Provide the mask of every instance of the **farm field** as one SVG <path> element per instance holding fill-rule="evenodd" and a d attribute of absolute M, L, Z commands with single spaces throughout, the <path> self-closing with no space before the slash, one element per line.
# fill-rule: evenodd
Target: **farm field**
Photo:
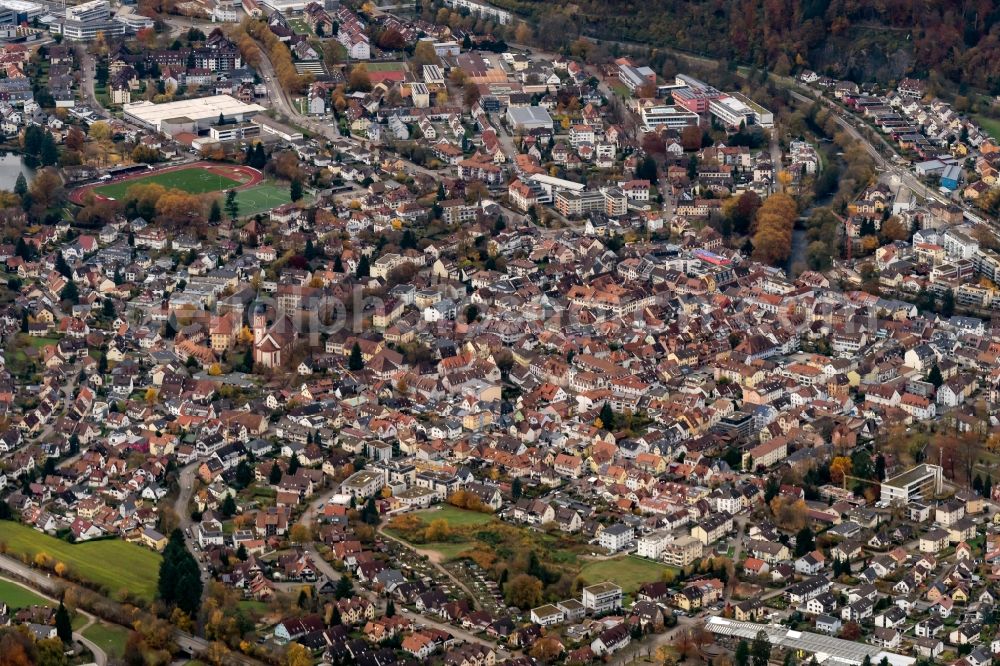
<path fill-rule="evenodd" d="M 71 574 L 102 586 L 112 595 L 123 589 L 145 600 L 152 601 L 155 595 L 161 555 L 138 545 L 115 539 L 72 544 L 41 533 L 31 528 L 6 520 L 0 533 L 0 540 L 6 545 L 8 554 L 16 556 L 25 555 L 33 561 L 38 553 L 44 553 L 53 560 L 67 564 Z M 109 562 L 116 564 L 113 568 L 108 566 Z"/>
<path fill-rule="evenodd" d="M 665 571 L 672 571 L 676 573 L 676 569 L 669 566 L 639 557 L 630 555 L 621 557 L 590 562 L 584 565 L 580 572 L 580 576 L 585 580 L 588 585 L 609 580 L 621 586 L 626 594 L 633 594 L 638 587 L 644 583 L 659 581 Z"/>
<path fill-rule="evenodd" d="M 244 183 L 208 170 L 201 167 L 192 167 L 162 172 L 96 187 L 92 190 L 98 195 L 119 200 L 123 198 L 129 188 L 138 185 L 158 184 L 168 189 L 178 189 L 193 194 L 202 194 L 212 192 L 229 190 Z"/>

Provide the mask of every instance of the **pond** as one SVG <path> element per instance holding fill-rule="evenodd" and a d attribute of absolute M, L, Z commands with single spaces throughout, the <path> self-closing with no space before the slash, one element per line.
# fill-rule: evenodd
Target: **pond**
<path fill-rule="evenodd" d="M 16 153 L 8 152 L 0 152 L 0 190 L 13 190 L 19 173 L 23 173 L 29 182 L 33 179 L 34 171 L 25 165 L 22 156 Z"/>

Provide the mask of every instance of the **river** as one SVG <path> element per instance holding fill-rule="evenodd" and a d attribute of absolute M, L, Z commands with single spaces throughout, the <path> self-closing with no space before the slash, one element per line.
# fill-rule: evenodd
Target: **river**
<path fill-rule="evenodd" d="M 18 154 L 10 152 L 0 152 L 0 190 L 13 191 L 18 175 L 23 173 L 29 182 L 33 179 L 34 172 L 25 165 L 21 156 Z"/>

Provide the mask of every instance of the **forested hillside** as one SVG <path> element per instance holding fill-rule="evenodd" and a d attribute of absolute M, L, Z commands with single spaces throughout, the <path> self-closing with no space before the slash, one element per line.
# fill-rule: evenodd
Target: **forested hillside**
<path fill-rule="evenodd" d="M 836 77 L 864 81 L 897 79 L 905 75 L 932 76 L 1000 95 L 1000 3 L 992 0 L 579 0 L 571 3 L 548 0 L 490 0 L 536 23 L 538 37 L 556 42 L 582 34 L 603 39 L 641 42 L 654 46 L 666 46 L 782 71 L 800 65 Z"/>

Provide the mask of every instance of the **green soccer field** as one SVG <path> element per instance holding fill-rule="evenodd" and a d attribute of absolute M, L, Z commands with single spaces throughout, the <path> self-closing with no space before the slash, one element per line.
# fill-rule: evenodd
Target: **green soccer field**
<path fill-rule="evenodd" d="M 406 67 L 405 64 L 396 62 L 365 62 L 362 63 L 369 72 L 401 71 L 405 71 Z"/>
<path fill-rule="evenodd" d="M 99 195 L 119 200 L 124 197 L 128 189 L 136 185 L 158 184 L 168 189 L 178 189 L 193 194 L 200 194 L 226 190 L 242 185 L 238 181 L 211 172 L 205 169 L 196 167 L 165 172 L 115 183 L 94 188 L 94 192 Z"/>
<path fill-rule="evenodd" d="M 266 212 L 291 201 L 289 187 L 265 182 L 250 188 L 237 191 L 237 201 L 239 205 L 239 213 L 240 217 Z"/>

